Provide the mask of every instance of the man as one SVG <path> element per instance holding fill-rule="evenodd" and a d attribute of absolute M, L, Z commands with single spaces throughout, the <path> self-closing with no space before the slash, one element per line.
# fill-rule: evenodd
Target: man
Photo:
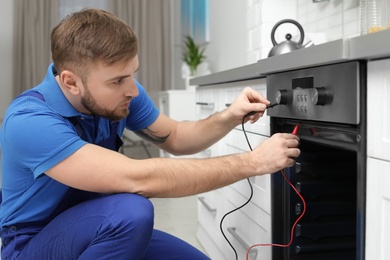
<path fill-rule="evenodd" d="M 160 113 L 134 77 L 139 67 L 137 54 L 138 44 L 135 34 L 129 26 L 105 11 L 92 9 L 86 9 L 67 17 L 51 32 L 51 47 L 53 62 L 41 84 L 17 97 L 7 110 L 0 133 L 0 142 L 2 151 L 3 199 L 0 214 L 3 259 L 208 259 L 205 255 L 181 240 L 165 233 L 153 229 L 153 208 L 147 197 L 177 197 L 195 194 L 218 188 L 252 176 L 272 173 L 293 165 L 300 152 L 298 148 L 299 138 L 289 134 L 276 134 L 263 143 L 252 152 L 207 159 L 179 159 L 157 158 L 138 160 L 129 158 L 115 151 L 121 146 L 120 136 L 126 127 L 161 148 L 174 154 L 189 154 L 198 152 L 215 143 L 241 122 L 242 118 L 252 111 L 258 112 L 245 118 L 254 122 L 262 116 L 269 101 L 252 89 L 246 88 L 229 108 L 206 119 L 193 122 L 177 122 Z"/>

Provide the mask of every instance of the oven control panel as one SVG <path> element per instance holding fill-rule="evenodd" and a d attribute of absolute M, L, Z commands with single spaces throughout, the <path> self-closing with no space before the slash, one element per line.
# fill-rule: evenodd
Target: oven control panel
<path fill-rule="evenodd" d="M 278 103 L 280 105 L 267 110 L 269 116 L 286 118 L 301 119 L 339 123 L 354 124 L 359 124 L 360 108 L 360 87 L 361 83 L 360 62 L 349 62 L 337 64 L 298 70 L 273 74 L 267 76 L 267 97 L 269 101 Z"/>

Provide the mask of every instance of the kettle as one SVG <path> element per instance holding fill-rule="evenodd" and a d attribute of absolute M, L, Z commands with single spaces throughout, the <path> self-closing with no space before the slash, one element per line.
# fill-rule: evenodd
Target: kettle
<path fill-rule="evenodd" d="M 303 44 L 304 38 L 304 31 L 302 27 L 297 21 L 290 19 L 286 19 L 278 22 L 273 28 L 271 32 L 271 39 L 274 46 L 270 51 L 268 57 L 270 57 L 290 52 L 299 49 L 304 48 Z M 285 35 L 286 41 L 279 43 L 277 43 L 275 39 L 275 32 L 278 27 L 284 23 L 291 23 L 297 26 L 300 32 L 300 38 L 299 42 L 290 41 L 292 37 L 289 33 Z"/>

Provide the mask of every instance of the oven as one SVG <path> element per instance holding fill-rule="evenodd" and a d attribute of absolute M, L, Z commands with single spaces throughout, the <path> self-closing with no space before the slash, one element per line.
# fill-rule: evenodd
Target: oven
<path fill-rule="evenodd" d="M 365 224 L 366 160 L 366 62 L 350 61 L 348 62 L 277 73 L 267 76 L 267 96 L 270 101 L 276 101 L 279 105 L 267 110 L 271 123 L 271 133 L 291 133 L 296 125 L 299 124 L 299 131 L 301 155 L 297 158 L 295 166 L 284 170 L 286 175 L 301 194 L 306 202 L 306 212 L 295 228 L 291 247 L 273 247 L 272 251 L 273 259 L 317 259 L 343 259 L 364 259 Z M 274 173 L 271 178 L 272 210 L 272 243 L 289 244 L 292 226 L 303 210 L 303 203 L 286 181 L 281 173 Z"/>

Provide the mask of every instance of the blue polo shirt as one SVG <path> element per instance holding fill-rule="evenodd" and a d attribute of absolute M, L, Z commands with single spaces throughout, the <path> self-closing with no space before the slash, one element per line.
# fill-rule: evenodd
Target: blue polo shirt
<path fill-rule="evenodd" d="M 0 210 L 0 226 L 2 227 L 20 223 L 33 222 L 46 220 L 59 204 L 69 190 L 68 186 L 62 184 L 47 176 L 45 172 L 75 152 L 87 143 L 96 143 L 110 136 L 110 121 L 103 118 L 97 119 L 93 116 L 80 113 L 72 106 L 63 94 L 54 77 L 55 69 L 51 64 L 44 80 L 32 90 L 39 92 L 45 100 L 30 96 L 23 96 L 16 99 L 12 102 L 6 112 L 0 131 L 0 147 L 2 151 L 2 191 L 3 199 Z M 157 119 L 159 112 L 140 84 L 136 82 L 139 93 L 130 103 L 130 114 L 119 122 L 118 135 L 122 135 L 125 127 L 134 131 L 146 128 Z M 67 119 L 72 118 L 79 122 L 85 135 L 82 140 L 73 124 Z"/>

